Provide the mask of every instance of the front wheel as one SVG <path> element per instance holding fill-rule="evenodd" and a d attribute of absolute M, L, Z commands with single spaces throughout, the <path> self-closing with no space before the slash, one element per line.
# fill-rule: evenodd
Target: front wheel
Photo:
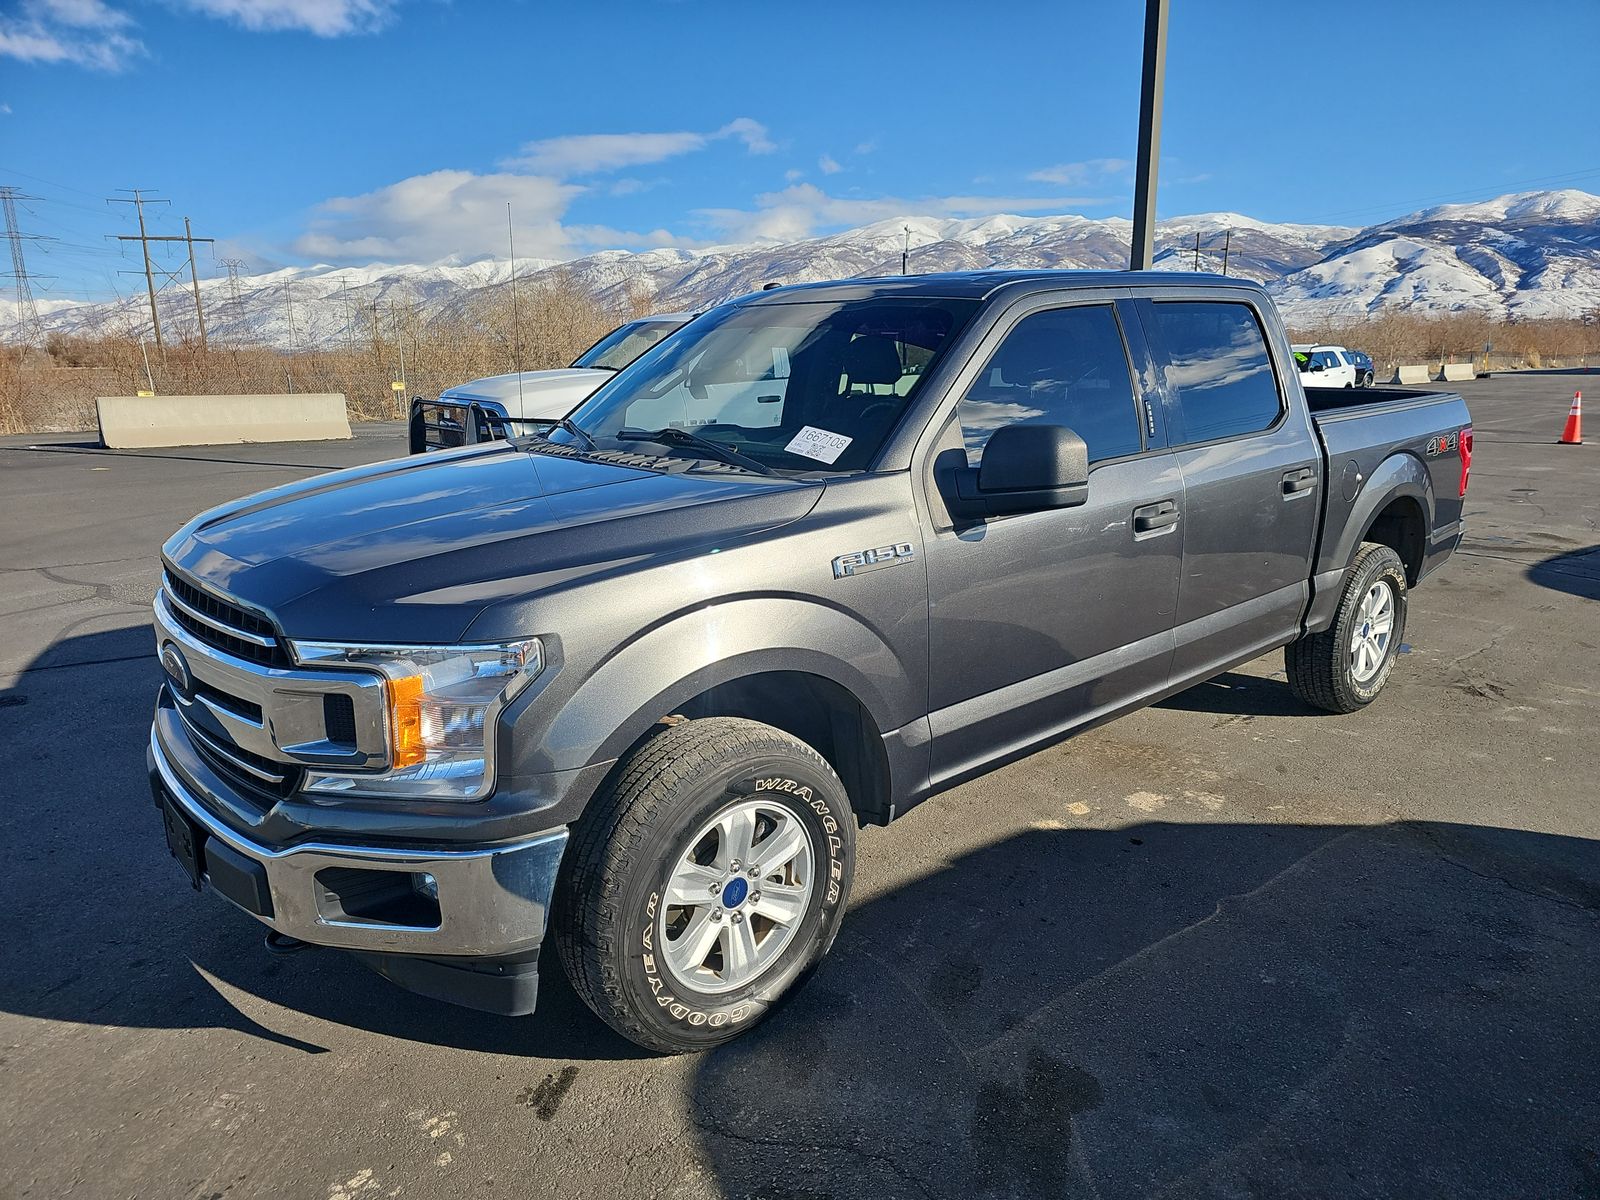
<path fill-rule="evenodd" d="M 557 896 L 553 927 L 557 944 L 575 990 L 594 1012 L 625 1037 L 646 1048 L 671 1053 L 703 1050 L 730 1040 L 753 1025 L 806 976 L 831 946 L 844 910 L 853 874 L 855 822 L 844 788 L 827 762 L 809 746 L 771 726 L 732 717 L 668 723 L 625 757 L 577 826 Z"/>
<path fill-rule="evenodd" d="M 1351 565 L 1331 628 L 1299 639 L 1285 647 L 1286 672 L 1292 689 L 1303 702 L 1339 714 L 1352 713 L 1372 702 L 1387 681 L 1404 635 L 1408 596 L 1404 565 L 1394 550 L 1386 545 L 1365 542 Z"/>

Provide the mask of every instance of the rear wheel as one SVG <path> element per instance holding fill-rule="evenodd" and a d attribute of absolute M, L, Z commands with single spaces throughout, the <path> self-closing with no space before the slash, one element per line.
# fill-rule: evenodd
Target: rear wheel
<path fill-rule="evenodd" d="M 826 761 L 806 744 L 770 726 L 736 718 L 708 718 L 667 725 L 624 758 L 575 831 L 554 914 L 555 939 L 575 989 L 594 1012 L 625 1037 L 646 1048 L 673 1053 L 704 1049 L 726 1042 L 754 1024 L 809 973 L 831 945 L 841 919 L 853 874 L 855 821 L 842 785 Z"/>
<path fill-rule="evenodd" d="M 1353 713 L 1375 699 L 1387 680 L 1403 638 L 1408 596 L 1404 565 L 1391 547 L 1365 542 L 1350 567 L 1332 626 L 1323 632 L 1303 637 L 1285 648 L 1286 673 L 1293 692 L 1306 703 L 1336 713 Z"/>

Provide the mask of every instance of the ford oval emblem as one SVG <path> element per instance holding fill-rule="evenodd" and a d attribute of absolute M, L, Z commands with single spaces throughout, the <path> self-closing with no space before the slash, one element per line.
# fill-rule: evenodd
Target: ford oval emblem
<path fill-rule="evenodd" d="M 172 688 L 179 698 L 189 702 L 193 697 L 193 678 L 187 663 L 181 651 L 175 643 L 169 641 L 163 645 L 160 655 L 160 661 Z"/>

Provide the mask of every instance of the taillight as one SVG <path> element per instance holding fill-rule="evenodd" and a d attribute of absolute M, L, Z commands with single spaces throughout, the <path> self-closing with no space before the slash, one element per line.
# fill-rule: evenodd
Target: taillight
<path fill-rule="evenodd" d="M 1458 448 L 1461 465 L 1461 470 L 1459 486 L 1459 496 L 1464 498 L 1467 493 L 1473 446 L 1473 428 L 1469 426 L 1460 431 L 1458 438 Z"/>

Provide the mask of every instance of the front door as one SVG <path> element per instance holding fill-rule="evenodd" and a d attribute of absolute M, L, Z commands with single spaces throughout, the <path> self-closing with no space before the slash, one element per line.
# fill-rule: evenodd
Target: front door
<path fill-rule="evenodd" d="M 934 783 L 944 786 L 1052 740 L 1085 721 L 1161 689 L 1167 682 L 1183 539 L 1183 491 L 1177 462 L 1165 448 L 1160 403 L 1137 386 L 1130 364 L 1146 357 L 1133 309 L 1107 298 L 1094 303 L 1035 302 L 986 339 L 981 364 L 964 390 L 944 456 L 976 466 L 991 432 L 1012 423 L 1064 424 L 1085 438 L 1091 463 L 1087 504 L 939 527 L 925 541 L 930 598 L 930 716 Z"/>

